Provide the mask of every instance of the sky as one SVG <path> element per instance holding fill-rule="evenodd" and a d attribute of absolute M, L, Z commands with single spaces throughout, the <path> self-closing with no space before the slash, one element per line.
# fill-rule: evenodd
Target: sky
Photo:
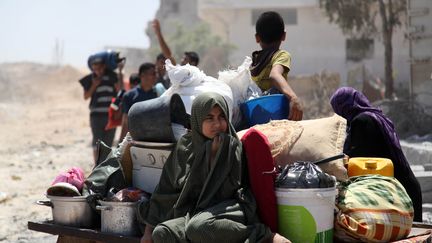
<path fill-rule="evenodd" d="M 31 0 L 0 0 L 0 27 L 1 35 L 0 42 L 0 63 L 30 61 L 48 64 L 53 63 L 56 43 L 63 47 L 63 53 L 62 64 L 68 64 L 79 67 L 84 67 L 89 55 L 102 50 L 106 46 L 122 46 L 145 48 L 149 46 L 149 41 L 144 31 L 149 21 L 153 19 L 160 4 L 158 0 Z"/>

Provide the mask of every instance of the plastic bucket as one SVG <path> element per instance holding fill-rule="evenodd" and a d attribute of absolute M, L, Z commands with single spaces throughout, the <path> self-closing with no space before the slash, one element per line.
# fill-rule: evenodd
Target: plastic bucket
<path fill-rule="evenodd" d="M 289 102 L 285 95 L 279 94 L 270 95 L 264 96 L 247 101 L 240 106 L 242 113 L 247 122 L 250 127 L 257 124 L 263 124 L 268 122 L 271 120 L 279 120 L 288 118 L 289 110 Z"/>
<path fill-rule="evenodd" d="M 334 211 L 335 203 L 335 197 L 337 193 L 337 189 L 335 187 L 331 188 L 296 189 L 276 188 L 276 192 L 278 213 L 278 227 L 279 233 L 287 238 L 294 243 L 329 243 L 333 242 Z"/>

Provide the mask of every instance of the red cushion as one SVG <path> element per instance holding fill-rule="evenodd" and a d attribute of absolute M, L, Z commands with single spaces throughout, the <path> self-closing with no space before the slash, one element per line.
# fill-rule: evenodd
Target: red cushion
<path fill-rule="evenodd" d="M 241 138 L 248 161 L 248 168 L 251 188 L 257 202 L 258 214 L 262 222 L 268 226 L 273 232 L 277 232 L 277 211 L 276 196 L 274 190 L 274 181 L 276 174 L 274 173 L 262 173 L 265 172 L 270 172 L 274 170 L 275 166 L 270 150 L 269 143 L 266 136 L 259 131 L 251 127 Z"/>

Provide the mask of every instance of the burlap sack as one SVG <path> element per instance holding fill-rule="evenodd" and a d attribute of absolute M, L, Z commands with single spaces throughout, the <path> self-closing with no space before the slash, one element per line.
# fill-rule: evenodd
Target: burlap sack
<path fill-rule="evenodd" d="M 265 124 L 258 125 L 252 126 L 266 136 L 269 142 L 271 153 L 273 158 L 275 158 L 281 154 L 291 150 L 294 144 L 299 138 L 303 130 L 303 128 L 301 124 L 297 122 L 286 120 L 275 120 Z M 237 132 L 237 134 L 240 140 L 248 129 Z"/>
<path fill-rule="evenodd" d="M 343 146 L 346 135 L 346 120 L 338 115 L 334 115 L 326 118 L 300 121 L 296 122 L 287 120 L 282 120 L 272 121 L 266 124 L 258 125 L 253 127 L 266 135 L 269 141 L 272 154 L 276 164 L 283 166 L 287 164 L 291 164 L 297 161 L 301 161 L 314 162 L 343 153 Z M 318 165 L 326 173 L 333 175 L 340 181 L 345 181 L 348 177 L 347 172 L 341 159 Z M 245 130 L 237 133 L 240 138 L 246 131 Z"/>
<path fill-rule="evenodd" d="M 314 162 L 343 153 L 343 147 L 346 136 L 346 120 L 338 115 L 335 115 L 325 118 L 301 121 L 297 122 L 302 125 L 304 129 L 300 137 L 291 150 L 285 150 L 277 157 L 275 159 L 277 163 L 282 165 L 289 164 L 299 161 L 307 161 Z M 323 171 L 334 176 L 341 181 L 348 179 L 347 171 L 343 163 L 343 159 L 337 160 L 322 164 L 319 165 Z"/>

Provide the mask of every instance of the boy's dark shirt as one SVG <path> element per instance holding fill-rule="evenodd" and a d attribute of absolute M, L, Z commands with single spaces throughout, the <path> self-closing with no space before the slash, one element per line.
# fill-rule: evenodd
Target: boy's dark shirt
<path fill-rule="evenodd" d="M 125 93 L 125 94 L 122 101 L 122 113 L 127 114 L 132 105 L 138 102 L 156 98 L 158 97 L 156 90 L 154 88 L 149 91 L 145 91 L 139 86 L 138 86 L 134 88 Z"/>

